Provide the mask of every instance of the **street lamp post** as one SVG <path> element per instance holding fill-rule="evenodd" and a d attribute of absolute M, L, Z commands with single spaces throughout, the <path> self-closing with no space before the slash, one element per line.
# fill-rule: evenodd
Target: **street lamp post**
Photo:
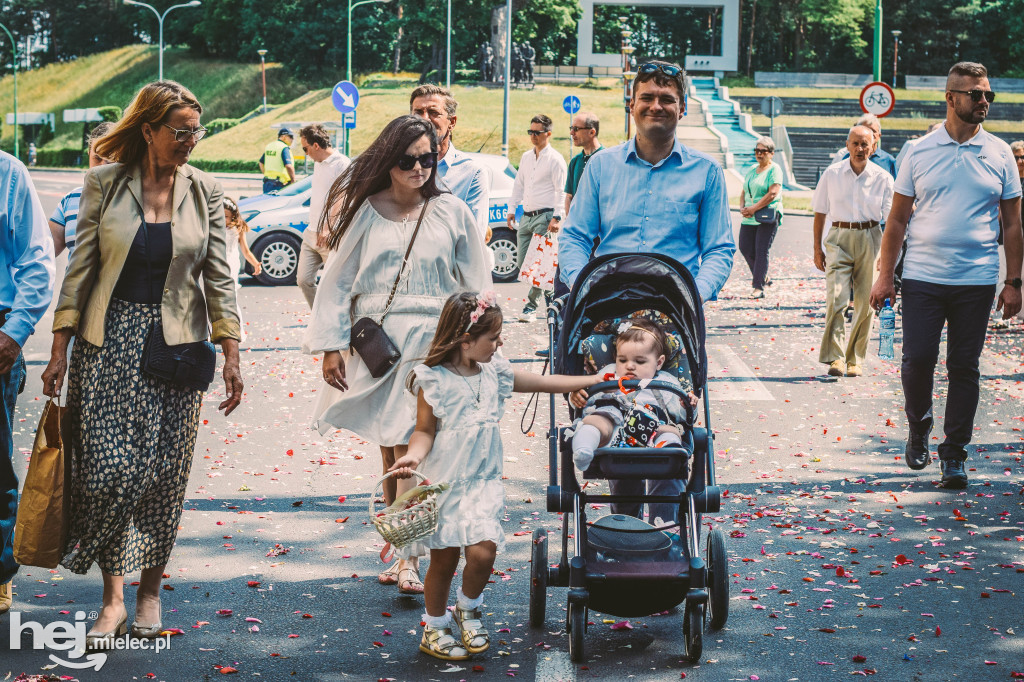
<path fill-rule="evenodd" d="M 898 30 L 892 30 L 891 33 L 894 38 L 894 51 L 893 74 L 893 78 L 892 85 L 895 90 L 897 81 L 898 55 L 899 39 L 902 31 Z"/>
<path fill-rule="evenodd" d="M 506 0 L 506 26 L 504 83 L 503 106 L 503 126 L 502 155 L 507 159 L 509 155 L 509 133 L 510 111 L 510 93 L 511 65 L 511 52 L 512 30 L 511 26 L 512 14 L 512 0 Z"/>
<path fill-rule="evenodd" d="M 452 24 L 452 0 L 447 0 L 447 20 L 446 43 L 446 87 L 450 89 L 451 85 L 451 46 Z"/>
<path fill-rule="evenodd" d="M 631 57 L 636 48 L 632 45 L 630 39 L 633 32 L 627 28 L 628 17 L 619 17 L 622 38 L 621 45 L 622 59 L 622 73 L 624 81 L 623 88 L 623 98 L 625 113 L 625 133 L 627 142 L 631 136 L 631 116 L 629 107 L 629 103 L 631 98 L 631 87 L 632 81 L 636 74 L 632 72 L 630 63 Z"/>
<path fill-rule="evenodd" d="M 263 95 L 263 113 L 267 113 L 267 93 L 265 71 L 265 56 L 267 52 L 266 48 L 257 50 L 261 60 L 262 85 Z"/>
<path fill-rule="evenodd" d="M 178 4 L 172 6 L 167 9 L 161 15 L 152 5 L 136 0 L 123 0 L 123 4 L 140 6 L 150 9 L 158 18 L 159 41 L 158 64 L 159 62 L 158 80 L 163 80 L 163 24 L 166 17 L 172 10 L 185 7 L 197 7 L 201 5 L 200 0 L 192 0 L 186 3 Z"/>
<path fill-rule="evenodd" d="M 7 35 L 12 45 L 12 55 L 14 102 L 14 155 L 17 159 L 19 155 L 18 124 L 18 98 L 17 75 L 18 60 L 17 45 L 11 32 L 1 23 L 0 26 Z"/>
<path fill-rule="evenodd" d="M 352 78 L 352 13 L 353 9 L 359 6 L 376 2 L 382 2 L 386 3 L 392 0 L 363 0 L 353 3 L 352 0 L 348 0 L 347 29 L 347 57 L 346 80 L 351 82 Z"/>

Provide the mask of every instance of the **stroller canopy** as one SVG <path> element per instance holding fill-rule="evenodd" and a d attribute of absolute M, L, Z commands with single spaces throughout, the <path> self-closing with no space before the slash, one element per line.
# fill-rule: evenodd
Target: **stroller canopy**
<path fill-rule="evenodd" d="M 705 325 L 702 306 L 693 276 L 685 267 L 670 257 L 654 254 L 609 254 L 592 260 L 581 271 L 566 302 L 554 362 L 554 371 L 559 373 L 578 374 L 583 371 L 583 358 L 580 352 L 580 342 L 592 333 L 595 325 L 603 321 L 626 316 L 641 310 L 655 310 L 669 316 L 682 339 L 695 390 L 699 394 L 703 391 L 707 378 L 707 364 L 705 344 Z"/>

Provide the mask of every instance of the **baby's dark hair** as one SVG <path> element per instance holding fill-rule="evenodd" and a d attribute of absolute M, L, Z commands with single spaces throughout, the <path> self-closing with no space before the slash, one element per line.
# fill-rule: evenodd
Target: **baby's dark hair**
<path fill-rule="evenodd" d="M 668 344 L 667 337 L 661 326 L 645 318 L 628 319 L 630 327 L 618 333 L 615 339 L 616 350 L 620 341 L 645 342 L 654 341 L 656 355 L 668 355 Z"/>
<path fill-rule="evenodd" d="M 437 327 L 426 357 L 421 363 L 429 367 L 437 366 L 448 360 L 461 343 L 474 340 L 486 333 L 500 332 L 503 322 L 503 315 L 493 292 L 478 293 L 464 292 L 450 296 L 442 308 Z M 416 376 L 411 373 L 406 384 L 411 391 Z M 476 321 L 471 317 L 479 310 Z"/>

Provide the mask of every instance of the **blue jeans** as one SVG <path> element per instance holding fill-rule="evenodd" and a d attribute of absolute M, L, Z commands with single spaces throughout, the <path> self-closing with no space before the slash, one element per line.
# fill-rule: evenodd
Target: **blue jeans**
<path fill-rule="evenodd" d="M 16 397 L 22 388 L 26 370 L 23 355 L 19 355 L 11 369 L 6 375 L 0 375 L 0 392 L 2 396 L 0 403 L 0 584 L 10 581 L 17 572 L 18 566 L 13 559 L 13 539 L 18 501 L 18 479 L 14 471 L 13 458 L 13 438 L 12 434 Z"/>

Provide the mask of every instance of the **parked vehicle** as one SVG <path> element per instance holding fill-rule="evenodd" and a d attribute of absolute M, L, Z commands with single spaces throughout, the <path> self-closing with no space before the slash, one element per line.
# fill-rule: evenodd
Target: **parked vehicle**
<path fill-rule="evenodd" d="M 312 180 L 309 176 L 279 190 L 243 199 L 239 203 L 240 213 L 252 229 L 246 234 L 249 245 L 264 270 L 256 279 L 266 285 L 295 285 L 297 266 L 303 231 L 307 228 Z M 516 233 L 507 227 L 506 219 L 516 171 L 504 157 L 498 155 L 469 153 L 487 166 L 491 174 L 490 200 L 488 220 L 493 233 L 489 245 L 494 256 L 493 281 L 498 282 L 510 282 L 516 280 Z"/>

